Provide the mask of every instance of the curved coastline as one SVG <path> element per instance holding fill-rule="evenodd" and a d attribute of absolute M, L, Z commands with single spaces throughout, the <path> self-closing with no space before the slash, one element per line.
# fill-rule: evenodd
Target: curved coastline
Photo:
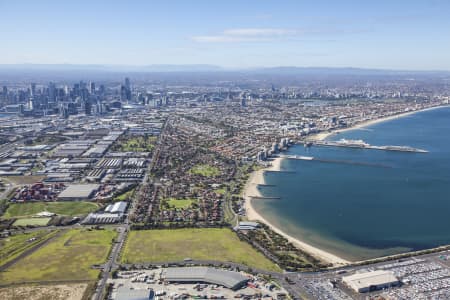
<path fill-rule="evenodd" d="M 352 262 L 319 248 L 313 246 L 297 238 L 291 236 L 273 224 L 269 222 L 261 215 L 256 211 L 251 202 L 253 197 L 262 197 L 262 195 L 257 188 L 259 184 L 265 184 L 264 171 L 280 171 L 281 162 L 283 158 L 278 157 L 273 159 L 271 166 L 254 172 L 251 175 L 244 188 L 244 192 L 243 196 L 245 201 L 245 206 L 247 217 L 248 219 L 262 222 L 269 226 L 273 230 L 287 239 L 301 249 L 307 252 L 317 258 L 325 262 L 333 264 L 335 266 L 341 266 L 351 264 Z M 390 116 L 383 117 L 376 119 L 364 121 L 347 128 L 335 130 L 328 132 L 322 132 L 311 136 L 310 138 L 323 140 L 335 134 L 343 132 L 357 129 L 400 118 L 421 112 L 444 107 L 448 107 L 448 105 L 443 105 L 441 106 L 430 107 L 413 111 L 406 112 Z"/>
<path fill-rule="evenodd" d="M 363 121 L 346 128 L 338 129 L 330 131 L 322 132 L 308 136 L 307 139 L 312 140 L 324 140 L 329 137 L 334 135 L 348 131 L 360 129 L 380 123 L 401 118 L 422 112 L 441 108 L 450 106 L 450 105 L 446 104 L 447 105 L 442 105 L 430 107 L 425 108 L 416 110 L 399 113 L 394 115 L 386 116 L 374 119 Z"/>
<path fill-rule="evenodd" d="M 262 197 L 262 196 L 257 187 L 260 184 L 265 184 L 264 171 L 280 171 L 281 162 L 284 158 L 277 157 L 272 161 L 272 165 L 270 167 L 253 172 L 248 180 L 244 189 L 244 194 L 246 213 L 248 219 L 265 223 L 267 225 L 274 231 L 281 235 L 301 249 L 309 253 L 315 257 L 325 262 L 341 266 L 352 263 L 351 262 L 326 251 L 313 246 L 289 235 L 268 221 L 255 210 L 251 203 L 253 197 Z"/>

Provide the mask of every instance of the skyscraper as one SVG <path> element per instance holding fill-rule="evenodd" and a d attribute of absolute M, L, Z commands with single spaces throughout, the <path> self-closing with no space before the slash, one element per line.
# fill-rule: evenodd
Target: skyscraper
<path fill-rule="evenodd" d="M 94 94 L 95 92 L 95 84 L 94 82 L 90 82 L 89 87 L 89 92 L 90 94 Z"/>
<path fill-rule="evenodd" d="M 120 93 L 121 95 L 121 99 L 122 101 L 127 100 L 127 101 L 131 100 L 131 85 L 129 77 L 125 78 L 125 85 L 123 85 L 122 84 Z"/>
<path fill-rule="evenodd" d="M 56 87 L 54 83 L 52 82 L 49 83 L 48 94 L 49 98 L 49 102 L 54 102 L 52 103 L 56 102 Z"/>
<path fill-rule="evenodd" d="M 36 85 L 35 83 L 31 83 L 30 86 L 30 96 L 34 97 L 36 94 Z"/>

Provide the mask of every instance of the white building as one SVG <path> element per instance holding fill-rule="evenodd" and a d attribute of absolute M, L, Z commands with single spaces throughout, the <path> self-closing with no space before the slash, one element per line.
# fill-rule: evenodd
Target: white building
<path fill-rule="evenodd" d="M 392 271 L 378 270 L 370 272 L 360 273 L 352 275 L 343 277 L 343 282 L 351 288 L 357 292 L 362 293 L 381 289 L 399 285 L 399 281 L 394 275 Z"/>

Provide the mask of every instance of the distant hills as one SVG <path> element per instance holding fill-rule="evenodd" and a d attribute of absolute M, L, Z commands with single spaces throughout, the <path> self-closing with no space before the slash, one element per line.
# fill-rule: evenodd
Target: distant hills
<path fill-rule="evenodd" d="M 381 75 L 406 75 L 410 74 L 449 75 L 450 71 L 416 71 L 396 70 L 376 69 L 354 68 L 340 68 L 318 67 L 301 67 L 289 66 L 233 69 L 221 67 L 216 65 L 200 64 L 175 65 L 167 64 L 159 64 L 139 66 L 127 65 L 108 65 L 86 64 L 0 64 L 0 71 L 77 71 L 108 72 L 129 72 L 152 73 L 189 72 L 231 72 L 252 74 L 285 75 L 358 75 L 362 76 Z"/>
<path fill-rule="evenodd" d="M 137 75 L 149 78 L 165 80 L 181 79 L 185 82 L 201 78 L 206 81 L 211 80 L 230 80 L 243 77 L 250 78 L 272 80 L 293 80 L 318 79 L 323 80 L 330 79 L 359 78 L 359 77 L 380 79 L 401 78 L 405 79 L 418 78 L 425 78 L 450 80 L 450 71 L 410 71 L 356 68 L 298 67 L 287 66 L 283 67 L 272 67 L 231 69 L 218 66 L 205 64 L 185 65 L 177 65 L 161 64 L 142 66 L 116 65 L 76 64 L 0 64 L 0 74 L 3 79 L 18 80 L 16 79 L 31 80 L 39 79 L 49 80 L 85 78 L 87 76 L 92 79 L 111 79 Z"/>

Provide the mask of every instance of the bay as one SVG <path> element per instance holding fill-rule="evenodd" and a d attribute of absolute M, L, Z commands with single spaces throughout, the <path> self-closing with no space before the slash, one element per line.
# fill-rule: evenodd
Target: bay
<path fill-rule="evenodd" d="M 286 153 L 342 162 L 325 162 L 284 159 L 281 164 L 281 168 L 290 172 L 266 172 L 264 176 L 267 185 L 258 188 L 265 197 L 281 197 L 276 200 L 258 200 L 252 202 L 254 208 L 270 222 L 292 236 L 349 260 L 360 260 L 409 251 L 429 248 L 450 243 L 450 107 L 444 107 L 415 114 L 335 135 L 328 139 L 361 139 L 373 145 L 398 145 L 409 146 L 428 150 L 430 153 L 414 153 L 361 149 L 294 146 Z M 363 164 L 352 164 L 347 162 L 355 162 Z"/>

